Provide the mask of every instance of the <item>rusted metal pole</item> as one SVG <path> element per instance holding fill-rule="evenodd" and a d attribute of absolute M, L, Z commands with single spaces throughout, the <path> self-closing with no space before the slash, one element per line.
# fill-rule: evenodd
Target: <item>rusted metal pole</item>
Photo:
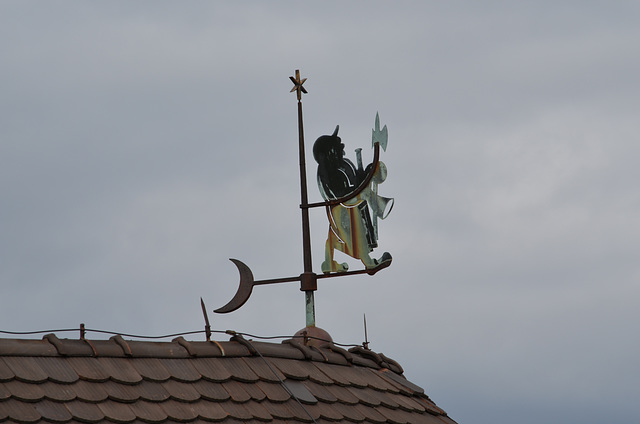
<path fill-rule="evenodd" d="M 298 117 L 299 151 L 300 182 L 301 194 L 302 231 L 303 243 L 303 260 L 304 270 L 301 276 L 301 290 L 305 291 L 305 304 L 306 326 L 315 326 L 315 311 L 314 292 L 317 288 L 317 278 L 312 269 L 312 259 L 310 233 L 309 214 L 307 185 L 305 152 L 303 119 L 302 102 L 302 93 L 307 93 L 302 85 L 307 79 L 300 79 L 300 70 L 295 70 L 295 77 L 290 78 L 295 85 L 292 91 L 296 91 L 298 103 L 297 105 Z"/>
<path fill-rule="evenodd" d="M 302 103 L 298 100 L 298 116 L 299 138 L 300 181 L 301 185 L 302 225 L 304 273 L 312 272 L 311 244 L 310 239 L 310 231 L 308 201 L 305 155 L 304 139 L 302 109 Z"/>

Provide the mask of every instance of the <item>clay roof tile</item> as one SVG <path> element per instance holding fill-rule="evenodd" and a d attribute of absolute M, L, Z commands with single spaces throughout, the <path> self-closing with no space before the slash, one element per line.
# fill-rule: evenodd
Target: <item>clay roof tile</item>
<path fill-rule="evenodd" d="M 222 407 L 220 403 L 205 400 L 194 404 L 192 406 L 200 418 L 209 421 L 220 421 L 228 417 L 227 411 Z"/>
<path fill-rule="evenodd" d="M 105 389 L 100 383 L 95 383 L 81 380 L 71 386 L 75 392 L 78 400 L 89 402 L 101 402 L 107 399 L 108 397 L 107 391 Z"/>
<path fill-rule="evenodd" d="M 220 384 L 228 392 L 234 402 L 243 403 L 248 401 L 252 398 L 247 391 L 243 389 L 243 384 L 236 381 L 231 380 Z"/>
<path fill-rule="evenodd" d="M 246 366 L 246 362 L 241 358 L 225 358 L 218 361 L 218 366 L 224 367 L 230 374 L 232 379 L 238 381 L 250 383 L 255 382 L 259 380 L 257 374 L 252 371 L 251 368 Z"/>
<path fill-rule="evenodd" d="M 136 385 L 139 395 L 142 400 L 153 402 L 161 402 L 167 400 L 171 395 L 166 389 L 161 382 L 156 382 L 144 380 L 137 385 Z"/>
<path fill-rule="evenodd" d="M 171 398 L 177 401 L 184 402 L 192 402 L 200 398 L 200 394 L 195 387 L 194 389 L 193 384 L 181 382 L 174 380 L 167 380 L 166 382 L 160 383 L 165 390 L 169 393 Z"/>
<path fill-rule="evenodd" d="M 99 409 L 101 410 L 107 420 L 112 421 L 118 423 L 128 423 L 134 421 L 137 417 L 131 409 L 128 404 L 124 404 L 108 400 L 98 404 Z"/>
<path fill-rule="evenodd" d="M 9 382 L 4 383 L 4 388 L 10 392 L 13 397 L 19 400 L 27 402 L 33 402 L 44 398 L 44 392 L 40 386 L 36 384 L 31 384 L 18 380 L 14 380 Z"/>
<path fill-rule="evenodd" d="M 232 378 L 232 373 L 225 367 L 221 365 L 221 361 L 214 358 L 194 358 L 191 362 L 196 370 L 201 374 L 204 379 L 215 382 L 223 382 Z M 238 360 L 242 358 L 234 358 Z"/>
<path fill-rule="evenodd" d="M 71 366 L 67 360 L 60 360 L 59 358 L 49 357 L 35 357 L 35 361 L 45 373 L 48 379 L 54 382 L 64 384 L 72 383 L 78 380 L 79 376 Z"/>
<path fill-rule="evenodd" d="M 288 360 L 280 358 L 270 358 L 269 362 L 276 367 L 288 378 L 299 380 L 304 380 L 309 378 L 309 371 L 308 367 L 302 366 L 299 361 L 295 360 Z"/>
<path fill-rule="evenodd" d="M 276 367 L 271 365 L 261 358 L 241 358 L 246 366 L 250 368 L 258 377 L 261 380 L 271 382 L 278 382 L 282 381 L 287 377 Z"/>
<path fill-rule="evenodd" d="M 363 414 L 368 422 L 377 423 L 385 423 L 387 419 L 374 408 L 362 404 L 358 404 L 353 407 L 358 411 Z"/>
<path fill-rule="evenodd" d="M 352 405 L 348 405 L 341 403 L 336 403 L 331 405 L 336 411 L 344 416 L 348 420 L 354 422 L 363 422 L 365 419 L 365 415 L 353 406 Z"/>
<path fill-rule="evenodd" d="M 167 401 L 160 404 L 161 407 L 169 418 L 178 421 L 183 422 L 192 421 L 198 417 L 198 413 L 194 409 L 191 404 L 180 402 L 171 399 Z"/>
<path fill-rule="evenodd" d="M 210 384 L 206 381 L 202 380 L 195 383 L 193 383 L 193 387 L 200 393 L 202 399 L 205 399 L 209 401 L 224 402 L 231 398 L 230 394 L 219 384 Z"/>
<path fill-rule="evenodd" d="M 72 400 L 76 399 L 77 395 L 75 389 L 76 385 L 68 384 L 60 384 L 49 381 L 39 385 L 43 391 L 45 398 L 56 401 L 61 402 L 68 402 Z"/>
<path fill-rule="evenodd" d="M 318 384 L 310 380 L 305 382 L 306 387 L 307 387 L 314 397 L 325 403 L 333 403 L 338 401 L 338 399 L 335 395 L 331 393 L 325 385 Z"/>
<path fill-rule="evenodd" d="M 0 409 L 7 418 L 22 423 L 32 423 L 41 419 L 42 417 L 39 412 L 35 409 L 35 404 L 29 403 L 25 403 L 15 399 L 10 399 L 3 402 Z"/>
<path fill-rule="evenodd" d="M 15 376 L 15 374 L 4 361 L 0 357 L 0 382 L 12 380 Z"/>
<path fill-rule="evenodd" d="M 156 423 L 164 421 L 168 417 L 166 413 L 162 408 L 158 408 L 157 403 L 152 403 L 145 401 L 140 401 L 130 405 L 132 412 L 136 415 L 138 419 L 148 423 Z"/>
<path fill-rule="evenodd" d="M 101 384 L 102 388 L 104 388 L 107 393 L 109 399 L 111 399 L 117 402 L 130 403 L 135 401 L 140 398 L 139 390 L 139 386 L 135 385 L 130 385 L 118 383 L 114 381 L 108 381 Z"/>
<path fill-rule="evenodd" d="M 165 362 L 158 358 L 134 358 L 131 362 L 132 365 L 136 370 L 144 379 L 159 382 L 168 380 L 172 375 L 163 364 Z"/>
<path fill-rule="evenodd" d="M 291 396 L 283 386 L 279 383 L 270 383 L 261 381 L 256 383 L 256 386 L 262 390 L 265 394 L 269 401 L 277 403 L 285 402 L 291 398 Z"/>
<path fill-rule="evenodd" d="M 194 382 L 200 379 L 201 375 L 192 364 L 188 361 L 177 359 L 163 359 L 163 364 L 167 369 L 171 375 L 173 379 L 184 382 Z"/>
<path fill-rule="evenodd" d="M 130 361 L 123 361 L 116 358 L 108 357 L 99 357 L 97 360 L 98 364 L 103 368 L 106 374 L 108 374 L 110 379 L 117 382 L 125 384 L 134 384 L 141 381 L 142 377 L 133 366 Z"/>
<path fill-rule="evenodd" d="M 46 372 L 40 367 L 35 357 L 5 357 L 1 359 L 13 373 L 18 380 L 31 383 L 41 383 L 47 380 L 48 376 Z"/>
<path fill-rule="evenodd" d="M 12 393 L 10 389 L 5 386 L 5 383 L 0 383 L 0 401 L 2 401 L 8 399 L 12 396 Z"/>
<path fill-rule="evenodd" d="M 257 385 L 253 384 L 243 384 L 242 387 L 250 396 L 253 401 L 261 402 L 262 401 L 266 398 L 266 395 Z"/>
<path fill-rule="evenodd" d="M 64 404 L 44 399 L 34 405 L 36 409 L 43 419 L 52 422 L 59 423 L 68 421 L 74 418 Z"/>
<path fill-rule="evenodd" d="M 79 421 L 84 422 L 94 423 L 100 421 L 104 419 L 104 414 L 97 404 L 90 403 L 79 401 L 73 401 L 65 404 L 66 407 L 75 419 Z"/>

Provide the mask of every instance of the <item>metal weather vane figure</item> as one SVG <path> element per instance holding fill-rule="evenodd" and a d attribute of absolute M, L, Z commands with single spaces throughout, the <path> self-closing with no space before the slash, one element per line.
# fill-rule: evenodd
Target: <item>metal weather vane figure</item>
<path fill-rule="evenodd" d="M 378 259 L 371 258 L 370 254 L 377 245 L 378 236 L 377 219 L 383 219 L 390 213 L 394 200 L 378 196 L 378 187 L 386 178 L 386 167 L 379 159 L 381 146 L 386 152 L 387 140 L 387 127 L 380 130 L 378 114 L 372 136 L 373 160 L 365 169 L 362 164 L 361 149 L 356 149 L 357 167 L 349 160 L 344 158 L 344 146 L 338 136 L 338 126 L 333 134 L 319 137 L 314 144 L 313 153 L 318 165 L 318 185 L 324 202 L 308 203 L 302 108 L 302 94 L 308 91 L 302 86 L 307 79 L 301 79 L 299 69 L 290 78 L 294 85 L 290 92 L 296 92 L 298 103 L 298 121 L 299 143 L 303 251 L 303 273 L 297 276 L 255 281 L 249 266 L 236 259 L 231 259 L 240 272 L 240 284 L 234 297 L 224 306 L 214 311 L 218 313 L 227 313 L 239 309 L 250 297 L 254 286 L 299 281 L 306 297 L 306 326 L 315 326 L 315 309 L 313 292 L 317 289 L 317 279 L 367 273 L 371 276 L 392 263 L 391 255 L 386 252 Z M 322 274 L 314 274 L 312 267 L 309 216 L 309 208 L 325 207 L 329 221 L 329 232 L 325 247 L 325 260 L 322 265 Z M 333 258 L 336 249 L 362 261 L 364 269 L 349 271 L 347 264 L 338 264 Z"/>
<path fill-rule="evenodd" d="M 325 260 L 322 265 L 322 272 L 327 273 L 348 271 L 348 263 L 339 264 L 334 259 L 334 253 L 336 249 L 356 259 L 361 260 L 366 269 L 374 269 L 381 264 L 391 260 L 391 255 L 386 251 L 380 259 L 371 258 L 370 254 L 378 244 L 377 218 L 385 219 L 393 206 L 394 200 L 378 196 L 376 187 L 386 179 L 386 167 L 383 162 L 371 163 L 363 170 L 361 148 L 356 149 L 357 166 L 345 157 L 344 146 L 338 134 L 338 125 L 332 135 L 325 135 L 318 138 L 313 147 L 314 158 L 318 163 L 318 186 L 321 194 L 327 203 L 340 199 L 339 203 L 326 206 L 330 226 L 325 247 Z M 386 125 L 383 133 L 379 129 L 379 118 L 377 114 L 376 119 L 376 128 L 373 133 L 373 147 L 382 144 L 386 148 Z M 363 183 L 367 178 L 371 179 L 364 186 Z"/>

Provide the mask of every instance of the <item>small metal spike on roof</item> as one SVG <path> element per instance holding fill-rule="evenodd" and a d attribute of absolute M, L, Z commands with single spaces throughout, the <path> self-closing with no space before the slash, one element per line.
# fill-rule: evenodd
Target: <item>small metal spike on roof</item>
<path fill-rule="evenodd" d="M 302 94 L 308 93 L 303 85 L 308 79 L 300 77 L 300 71 L 296 69 L 295 76 L 289 77 L 294 86 L 290 92 L 296 92 L 297 102 L 299 155 L 303 249 L 303 272 L 297 276 L 255 281 L 251 269 L 240 260 L 230 259 L 238 268 L 240 275 L 239 287 L 234 297 L 224 306 L 214 311 L 218 313 L 227 313 L 237 310 L 249 299 L 254 286 L 298 281 L 305 296 L 306 327 L 315 327 L 315 309 L 314 294 L 319 279 L 358 274 L 373 275 L 391 264 L 393 258 L 387 251 L 377 260 L 369 255 L 377 245 L 378 235 L 377 218 L 385 219 L 393 207 L 394 199 L 378 196 L 378 185 L 385 181 L 387 174 L 386 166 L 379 159 L 381 147 L 386 152 L 388 134 L 386 125 L 380 130 L 379 114 L 376 114 L 375 126 L 372 132 L 373 162 L 364 168 L 362 162 L 361 148 L 355 149 L 357 167 L 348 159 L 344 158 L 344 145 L 338 135 L 339 125 L 331 135 L 323 135 L 316 140 L 313 147 L 313 155 L 318 165 L 318 185 L 323 202 L 309 203 L 308 199 L 302 105 Z M 309 208 L 325 207 L 329 223 L 329 229 L 325 249 L 325 260 L 322 265 L 322 274 L 313 273 L 310 235 Z M 339 264 L 334 259 L 335 249 L 363 262 L 363 269 L 349 271 L 346 263 Z"/>

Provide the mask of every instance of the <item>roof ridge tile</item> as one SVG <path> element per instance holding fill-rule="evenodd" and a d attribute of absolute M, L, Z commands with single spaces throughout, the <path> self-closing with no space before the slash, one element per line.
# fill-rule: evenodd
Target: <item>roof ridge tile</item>
<path fill-rule="evenodd" d="M 180 345 L 187 351 L 190 356 L 195 357 L 223 357 L 227 355 L 224 348 L 220 342 L 214 340 L 202 341 L 189 341 L 180 336 L 172 339 L 172 342 Z"/>
<path fill-rule="evenodd" d="M 129 345 L 122 337 L 121 335 L 114 335 L 109 339 L 114 341 L 115 343 L 121 347 L 125 356 L 129 357 L 133 356 L 133 354 Z"/>
<path fill-rule="evenodd" d="M 361 346 L 357 346 L 349 349 L 348 351 L 351 353 L 356 353 L 359 355 L 372 360 L 381 368 L 389 368 L 389 364 L 386 363 L 380 355 L 368 349 L 366 349 Z"/>
<path fill-rule="evenodd" d="M 251 355 L 258 355 L 257 351 L 251 342 L 245 339 L 242 335 L 238 334 L 234 334 L 231 338 L 230 340 L 238 343 L 244 346 L 248 350 Z"/>
<path fill-rule="evenodd" d="M 286 344 L 292 346 L 300 351 L 303 355 L 306 360 L 312 360 L 313 356 L 310 347 L 304 345 L 297 341 L 293 339 L 286 339 L 288 340 L 283 340 L 281 344 Z"/>
<path fill-rule="evenodd" d="M 391 367 L 387 367 L 400 374 L 404 374 L 404 370 L 402 366 L 396 361 L 391 358 L 388 357 L 382 353 L 378 353 L 382 359 L 388 363 Z M 394 370 L 393 367 L 397 368 L 397 370 Z"/>
<path fill-rule="evenodd" d="M 344 349 L 339 347 L 332 343 L 327 346 L 329 351 L 337 353 L 343 356 L 346 361 L 350 364 L 354 363 L 353 362 L 353 356 L 351 353 Z"/>
<path fill-rule="evenodd" d="M 57 353 L 54 347 L 48 343 L 44 343 L 40 340 L 34 339 L 4 339 L 0 338 L 0 356 L 27 356 L 31 355 L 44 356 L 56 356 Z M 24 355 L 26 351 L 28 355 Z"/>

